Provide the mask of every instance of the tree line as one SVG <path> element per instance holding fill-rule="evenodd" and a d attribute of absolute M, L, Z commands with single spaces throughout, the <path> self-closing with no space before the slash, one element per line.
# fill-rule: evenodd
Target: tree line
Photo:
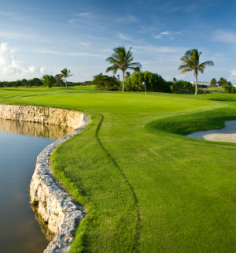
<path fill-rule="evenodd" d="M 65 68 L 58 74 L 55 76 L 46 74 L 41 77 L 41 79 L 39 78 L 17 80 L 18 81 L 0 81 L 0 87 L 14 87 L 25 86 L 26 88 L 33 87 L 37 87 L 44 86 L 50 88 L 54 86 L 65 87 L 69 86 L 68 85 L 67 80 L 71 75 L 70 72 L 71 71 L 66 68 Z M 83 83 L 73 83 L 73 85 L 80 85 Z"/>
<path fill-rule="evenodd" d="M 194 88 L 192 84 L 188 82 L 182 81 L 177 82 L 176 78 L 173 82 L 168 82 L 164 80 L 161 76 L 156 73 L 152 73 L 148 71 L 143 72 L 141 71 L 142 65 L 138 62 L 133 62 L 134 58 L 130 47 L 128 51 L 123 47 L 113 48 L 114 53 L 106 59 L 112 65 L 106 69 L 106 72 L 112 71 L 115 75 L 119 69 L 122 71 L 123 78 L 122 83 L 115 78 L 100 74 L 95 76 L 92 83 L 101 89 L 108 90 L 136 91 L 140 91 L 147 90 L 145 91 L 170 92 L 176 92 L 186 91 L 192 93 Z M 198 78 L 198 72 L 203 73 L 207 65 L 208 66 L 212 66 L 215 64 L 211 61 L 206 61 L 200 64 L 200 56 L 203 52 L 200 52 L 196 49 L 191 49 L 186 52 L 180 59 L 182 63 L 178 69 L 181 70 L 181 74 L 193 71 L 195 79 L 195 89 L 194 93 L 197 94 L 199 90 L 197 82 Z M 132 75 L 126 70 L 130 70 L 129 69 L 134 71 Z"/>
<path fill-rule="evenodd" d="M 184 89 L 192 93 L 193 84 L 184 81 L 180 82 L 168 82 L 163 79 L 160 75 L 146 71 L 142 73 L 141 69 L 142 65 L 138 62 L 133 62 L 134 58 L 130 47 L 128 51 L 123 47 L 113 48 L 113 54 L 105 60 L 113 65 L 107 68 L 106 72 L 112 71 L 115 75 L 119 69 L 122 71 L 123 78 L 121 91 L 143 91 L 144 89 L 148 91 L 171 92 L 170 86 L 175 87 L 173 91 Z M 180 59 L 182 62 L 178 69 L 181 70 L 181 74 L 193 71 L 195 79 L 195 96 L 198 92 L 198 73 L 203 73 L 207 65 L 208 66 L 214 66 L 214 63 L 211 61 L 207 61 L 200 63 L 200 57 L 202 53 L 195 49 L 191 49 L 186 52 Z M 120 90 L 121 85 L 118 81 L 111 77 L 104 75 L 100 74 L 95 76 L 94 75 L 93 84 L 100 88 L 109 90 L 114 89 Z M 125 72 L 129 69 L 135 71 L 131 76 L 129 72 Z"/>

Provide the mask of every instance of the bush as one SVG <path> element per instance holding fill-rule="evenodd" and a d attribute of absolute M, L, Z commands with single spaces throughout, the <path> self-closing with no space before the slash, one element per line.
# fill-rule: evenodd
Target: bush
<path fill-rule="evenodd" d="M 41 81 L 39 78 L 32 78 L 34 79 L 29 80 L 30 86 L 34 86 L 38 87 L 43 85 L 42 79 Z"/>
<path fill-rule="evenodd" d="M 30 87 L 30 82 L 28 80 L 24 79 L 21 81 L 21 85 L 25 86 L 26 87 Z"/>
<path fill-rule="evenodd" d="M 169 83 L 166 81 L 159 75 L 155 73 L 152 73 L 148 71 L 144 71 L 146 72 L 134 72 L 131 76 L 130 78 L 126 78 L 125 83 L 125 90 L 130 91 L 143 91 L 145 90 L 145 86 L 141 84 L 144 82 L 145 82 L 146 88 L 147 91 L 162 92 L 170 93 L 171 92 L 170 83 Z"/>
<path fill-rule="evenodd" d="M 236 87 L 230 86 L 224 86 L 225 92 L 231 94 L 235 94 L 236 89 L 234 88 Z"/>
<path fill-rule="evenodd" d="M 116 79 L 112 77 L 106 75 L 102 75 L 102 73 L 98 74 L 100 75 L 96 75 L 93 77 L 93 81 L 89 84 L 94 85 L 96 85 L 97 88 L 104 90 L 118 90 L 119 85 L 120 87 L 120 82 Z"/>
<path fill-rule="evenodd" d="M 56 81 L 56 78 L 54 76 L 50 75 L 44 75 L 41 80 L 43 81 L 41 82 L 45 85 L 43 86 L 50 88 L 55 85 Z"/>
<path fill-rule="evenodd" d="M 177 81 L 177 82 L 173 84 L 172 88 L 172 92 L 174 93 L 183 94 L 193 94 L 195 92 L 195 88 L 194 85 L 193 85 L 189 82 L 181 80 Z"/>

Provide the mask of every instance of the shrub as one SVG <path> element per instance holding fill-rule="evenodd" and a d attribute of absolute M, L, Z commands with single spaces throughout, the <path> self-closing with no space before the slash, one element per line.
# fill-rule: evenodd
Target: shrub
<path fill-rule="evenodd" d="M 236 87 L 230 86 L 224 86 L 225 92 L 231 94 L 235 94 L 236 89 L 234 88 Z"/>
<path fill-rule="evenodd" d="M 51 75 L 44 75 L 41 80 L 42 80 L 42 82 L 44 85 L 45 86 L 49 88 L 50 88 L 55 85 L 56 81 L 55 77 Z"/>
<path fill-rule="evenodd" d="M 193 86 L 190 82 L 189 82 L 181 80 L 177 81 L 177 82 L 173 84 L 172 88 L 172 92 L 174 93 L 185 94 L 193 94 L 195 90 L 194 84 Z"/>
<path fill-rule="evenodd" d="M 30 80 L 29 79 L 30 85 L 30 86 L 34 86 L 38 87 L 43 85 L 42 79 L 41 81 L 39 78 L 34 78 Z"/>
<path fill-rule="evenodd" d="M 22 79 L 21 84 L 22 85 L 26 87 L 30 87 L 30 82 L 26 79 Z"/>
<path fill-rule="evenodd" d="M 106 75 L 102 75 L 102 73 L 98 74 L 100 75 L 96 75 L 93 77 L 93 81 L 91 83 L 92 85 L 96 85 L 97 88 L 104 90 L 117 90 L 120 85 L 120 82 L 116 79 L 112 77 Z"/>
<path fill-rule="evenodd" d="M 144 71 L 146 72 L 134 72 L 131 76 L 130 78 L 126 78 L 125 83 L 125 90 L 130 91 L 143 91 L 145 90 L 145 86 L 141 84 L 144 82 L 145 82 L 146 88 L 147 91 L 162 92 L 170 93 L 171 92 L 170 83 L 169 83 L 166 81 L 159 75 L 155 73 L 152 73 L 148 71 Z"/>

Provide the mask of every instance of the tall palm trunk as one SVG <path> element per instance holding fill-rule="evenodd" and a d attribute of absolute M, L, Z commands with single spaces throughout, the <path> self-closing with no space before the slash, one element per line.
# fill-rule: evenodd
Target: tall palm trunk
<path fill-rule="evenodd" d="M 122 92 L 124 92 L 124 83 L 125 75 L 125 71 L 123 69 L 122 73 L 123 71 L 123 83 Z"/>
<path fill-rule="evenodd" d="M 197 95 L 198 87 L 197 76 L 198 74 L 196 70 L 195 73 L 195 95 Z"/>
<path fill-rule="evenodd" d="M 67 87 L 67 79 L 65 77 L 66 85 L 66 89 Z"/>

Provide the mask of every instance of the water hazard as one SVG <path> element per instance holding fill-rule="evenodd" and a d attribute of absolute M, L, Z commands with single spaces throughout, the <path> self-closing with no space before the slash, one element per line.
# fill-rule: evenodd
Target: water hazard
<path fill-rule="evenodd" d="M 47 246 L 51 237 L 43 223 L 34 213 L 30 204 L 29 191 L 30 182 L 35 166 L 37 156 L 44 148 L 55 140 L 69 133 L 73 129 L 50 126 L 34 123 L 19 122 L 0 119 L 0 204 L 0 252 L 7 253 L 17 253 L 21 252 L 28 253 L 42 253 Z"/>

